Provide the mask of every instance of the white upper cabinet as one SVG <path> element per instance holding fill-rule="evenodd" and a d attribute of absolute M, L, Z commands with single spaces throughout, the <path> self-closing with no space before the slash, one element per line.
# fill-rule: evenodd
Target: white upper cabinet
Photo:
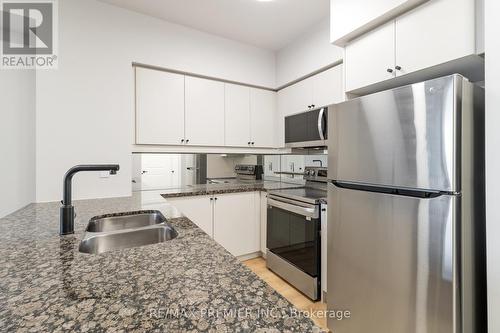
<path fill-rule="evenodd" d="M 339 65 L 318 74 L 314 76 L 312 81 L 313 83 L 313 104 L 316 108 L 326 106 L 344 101 L 343 78 L 343 66 Z"/>
<path fill-rule="evenodd" d="M 284 118 L 287 116 L 326 106 L 344 101 L 343 76 L 343 69 L 342 65 L 338 65 L 294 84 L 279 91 L 277 96 L 278 110 L 278 122 L 275 126 L 277 133 L 276 138 L 278 147 L 284 147 Z"/>
<path fill-rule="evenodd" d="M 471 0 L 433 0 L 396 19 L 396 65 L 402 68 L 396 74 L 401 75 L 426 68 L 475 53 L 475 2 Z"/>
<path fill-rule="evenodd" d="M 377 27 L 382 23 L 392 19 L 401 14 L 429 0 L 373 0 L 369 1 L 365 0 L 330 0 L 331 19 L 330 34 L 331 42 L 340 46 L 344 46 L 349 42 L 363 34 Z"/>
<path fill-rule="evenodd" d="M 280 93 L 283 97 L 282 100 L 286 103 L 286 107 L 284 107 L 285 116 L 302 112 L 309 110 L 313 103 L 312 97 L 313 95 L 312 88 L 313 90 L 312 79 L 310 78 L 303 80 L 281 90 Z"/>
<path fill-rule="evenodd" d="M 394 63 L 395 46 L 394 39 L 394 23 L 392 21 L 384 25 L 356 40 L 349 44 L 345 49 L 346 92 L 378 82 L 393 78 L 395 76 Z"/>
<path fill-rule="evenodd" d="M 186 143 L 190 145 L 223 146 L 225 137 L 224 132 L 224 83 L 217 81 L 187 76 L 185 77 L 185 119 L 186 127 L 185 134 Z"/>
<path fill-rule="evenodd" d="M 277 95 L 275 91 L 253 88 L 243 85 L 224 83 L 220 81 L 175 74 L 168 72 L 136 67 L 136 144 L 179 145 L 207 146 L 218 147 L 275 148 L 277 140 L 276 125 L 278 116 L 277 107 Z M 309 90 L 308 104 L 311 99 Z"/>
<path fill-rule="evenodd" d="M 184 76 L 176 74 L 136 67 L 136 144 L 180 144 L 184 137 Z"/>
<path fill-rule="evenodd" d="M 275 92 L 261 89 L 252 88 L 250 91 L 250 112 L 251 144 L 253 147 L 266 148 L 272 148 L 276 146 L 276 133 L 277 111 L 277 97 Z"/>
<path fill-rule="evenodd" d="M 476 0 L 430 0 L 399 17 L 349 43 L 345 49 L 346 81 L 346 91 L 348 92 L 396 77 L 402 76 L 468 56 L 476 54 L 476 43 L 480 45 L 481 34 L 479 24 L 476 20 Z M 462 68 L 457 65 L 451 72 L 461 72 Z"/>
<path fill-rule="evenodd" d="M 250 127 L 250 88 L 244 86 L 232 84 L 225 84 L 225 144 L 228 146 L 232 146 L 249 147 L 251 140 Z"/>

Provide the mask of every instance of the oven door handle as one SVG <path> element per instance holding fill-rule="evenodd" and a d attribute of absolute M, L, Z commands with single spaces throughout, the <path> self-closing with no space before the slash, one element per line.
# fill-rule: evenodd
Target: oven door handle
<path fill-rule="evenodd" d="M 315 219 L 319 217 L 319 214 L 317 206 L 308 207 L 304 207 L 292 204 L 287 203 L 269 198 L 268 198 L 267 202 L 269 206 L 278 208 L 295 213 L 299 215 Z"/>

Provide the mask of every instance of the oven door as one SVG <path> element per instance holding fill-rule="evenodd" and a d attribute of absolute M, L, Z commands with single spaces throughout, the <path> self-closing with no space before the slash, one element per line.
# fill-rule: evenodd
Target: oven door
<path fill-rule="evenodd" d="M 268 199 L 267 220 L 267 247 L 269 251 L 312 277 L 319 279 L 320 269 L 320 212 L 319 205 L 314 205 L 305 203 L 301 203 L 287 199 L 281 197 L 277 198 L 270 195 Z"/>

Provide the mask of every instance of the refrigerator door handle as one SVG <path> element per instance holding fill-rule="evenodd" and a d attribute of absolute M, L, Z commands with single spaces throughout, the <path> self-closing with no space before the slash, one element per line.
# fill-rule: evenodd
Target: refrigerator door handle
<path fill-rule="evenodd" d="M 372 192 L 384 194 L 405 196 L 425 199 L 429 199 L 438 197 L 444 194 L 454 194 L 452 193 L 415 189 L 408 189 L 404 188 L 390 187 L 382 185 L 376 185 L 364 184 L 345 182 L 341 182 L 332 180 L 331 183 L 337 187 L 346 189 L 369 192 Z"/>

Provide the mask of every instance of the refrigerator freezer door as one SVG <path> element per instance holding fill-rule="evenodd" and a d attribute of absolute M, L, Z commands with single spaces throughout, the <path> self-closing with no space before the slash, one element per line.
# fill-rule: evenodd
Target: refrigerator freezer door
<path fill-rule="evenodd" d="M 446 195 L 427 199 L 345 189 L 329 184 L 328 239 L 328 291 L 327 296 L 328 310 L 350 311 L 350 318 L 341 320 L 328 318 L 328 327 L 336 333 L 357 333 L 361 332 L 380 333 L 452 333 L 461 331 L 454 329 L 454 293 L 456 251 L 454 242 L 455 220 L 459 197 Z"/>
<path fill-rule="evenodd" d="M 330 107 L 329 116 L 331 120 L 329 128 L 329 179 L 341 181 L 395 187 L 455 192 L 460 192 L 459 176 L 457 168 L 460 148 L 459 132 L 461 108 L 461 88 L 464 79 L 458 74 L 361 97 Z"/>

